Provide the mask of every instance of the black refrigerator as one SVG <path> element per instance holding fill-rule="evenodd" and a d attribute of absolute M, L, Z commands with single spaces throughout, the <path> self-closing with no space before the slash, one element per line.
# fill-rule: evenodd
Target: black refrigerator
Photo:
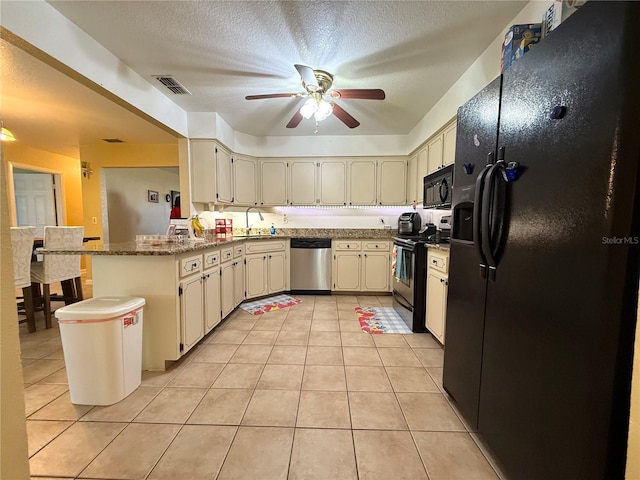
<path fill-rule="evenodd" d="M 461 413 L 496 457 L 507 477 L 513 480 L 611 480 L 624 478 L 634 336 L 637 310 L 639 257 L 640 65 L 635 38 L 640 30 L 640 2 L 598 2 L 591 0 L 458 111 L 458 116 L 443 384 Z"/>

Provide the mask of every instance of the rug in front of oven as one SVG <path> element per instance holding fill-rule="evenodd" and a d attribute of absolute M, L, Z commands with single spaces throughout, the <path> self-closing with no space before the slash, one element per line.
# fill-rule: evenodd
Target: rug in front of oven
<path fill-rule="evenodd" d="M 287 295 L 278 295 L 250 302 L 244 303 L 239 307 L 252 315 L 258 315 L 288 307 L 301 303 L 301 300 Z"/>
<path fill-rule="evenodd" d="M 359 320 L 361 327 L 363 331 L 372 334 L 392 333 L 401 334 L 411 334 L 412 332 L 402 319 L 392 307 L 372 307 L 366 308 L 356 307 L 355 310 Z"/>

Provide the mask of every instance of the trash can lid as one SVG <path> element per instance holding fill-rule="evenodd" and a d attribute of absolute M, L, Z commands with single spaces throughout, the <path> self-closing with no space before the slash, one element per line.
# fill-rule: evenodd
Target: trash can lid
<path fill-rule="evenodd" d="M 145 299 L 140 297 L 114 297 L 108 296 L 89 299 L 62 307 L 55 311 L 55 317 L 61 321 L 72 321 L 76 322 L 85 320 L 90 321 L 112 319 L 116 318 L 136 310 L 145 305 Z"/>

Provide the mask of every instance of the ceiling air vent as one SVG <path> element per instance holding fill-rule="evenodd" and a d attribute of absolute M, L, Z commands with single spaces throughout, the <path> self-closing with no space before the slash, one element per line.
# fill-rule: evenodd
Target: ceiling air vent
<path fill-rule="evenodd" d="M 179 95 L 192 95 L 187 89 L 171 76 L 167 75 L 156 75 L 152 77 L 156 79 L 161 83 L 170 91 L 174 94 Z"/>
<path fill-rule="evenodd" d="M 108 143 L 125 143 L 124 141 L 118 138 L 104 138 L 102 140 Z"/>

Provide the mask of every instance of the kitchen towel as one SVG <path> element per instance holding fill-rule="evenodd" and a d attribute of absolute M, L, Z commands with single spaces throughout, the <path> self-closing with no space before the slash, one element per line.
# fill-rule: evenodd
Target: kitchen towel
<path fill-rule="evenodd" d="M 301 303 L 301 300 L 287 295 L 278 295 L 275 296 L 241 304 L 240 308 L 254 315 L 258 315 L 288 307 Z"/>
<path fill-rule="evenodd" d="M 392 307 L 372 307 L 366 308 L 356 307 L 355 310 L 359 320 L 361 327 L 363 331 L 372 334 L 394 333 L 399 334 L 412 334 L 412 332 L 402 319 Z"/>

